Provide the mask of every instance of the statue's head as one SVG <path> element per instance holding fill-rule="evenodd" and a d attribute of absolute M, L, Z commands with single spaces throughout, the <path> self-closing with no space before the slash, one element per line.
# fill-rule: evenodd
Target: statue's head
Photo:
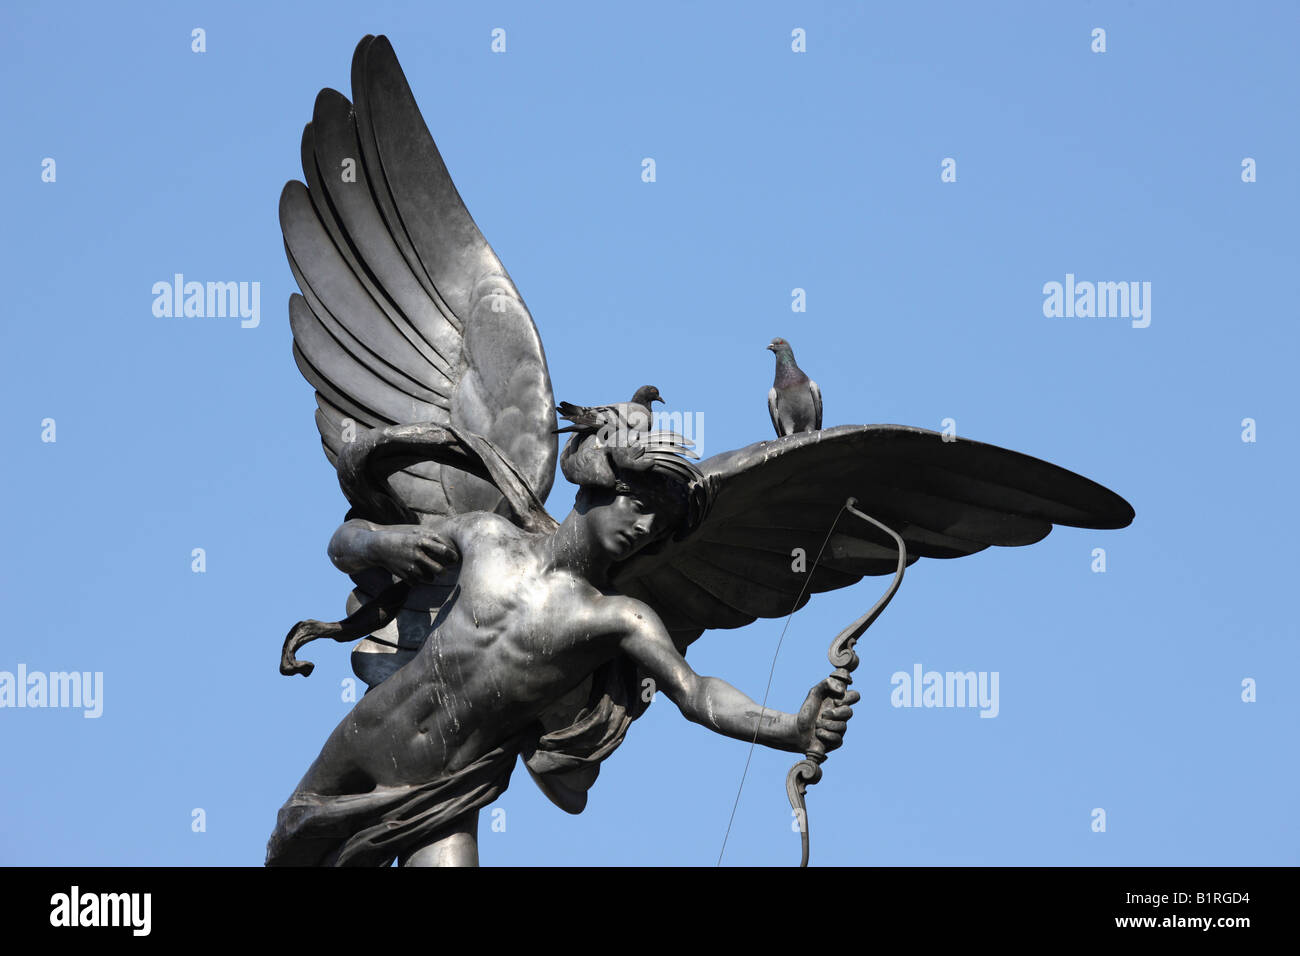
<path fill-rule="evenodd" d="M 588 484 L 579 487 L 574 510 L 586 520 L 592 542 L 615 561 L 623 560 L 670 537 L 682 537 L 698 524 L 704 509 L 704 483 L 698 472 L 688 465 L 690 477 L 678 471 L 652 470 L 622 474 L 612 486 Z"/>
<path fill-rule="evenodd" d="M 589 532 L 589 540 L 612 560 L 619 561 L 629 557 L 651 542 L 661 537 L 672 524 L 671 518 L 653 497 L 628 490 L 623 491 L 597 486 L 584 486 L 579 489 L 575 502 L 575 511 L 585 519 Z"/>
<path fill-rule="evenodd" d="M 699 523 L 707 506 L 707 481 L 689 459 L 698 458 L 686 437 L 670 431 L 642 431 L 624 428 L 595 427 L 587 423 L 573 433 L 559 459 L 563 475 L 579 487 L 574 510 L 587 526 L 589 542 L 617 562 L 672 534 L 681 538 Z M 647 385 L 636 392 L 635 405 L 662 400 L 656 388 Z"/>

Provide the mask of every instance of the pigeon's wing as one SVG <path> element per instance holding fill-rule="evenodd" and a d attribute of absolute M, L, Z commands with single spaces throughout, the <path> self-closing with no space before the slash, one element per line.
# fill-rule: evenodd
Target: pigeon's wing
<path fill-rule="evenodd" d="M 630 402 L 601 406 L 577 406 L 567 402 L 561 401 L 555 410 L 560 417 L 572 423 L 574 427 L 562 429 L 561 432 L 576 431 L 596 431 L 603 427 L 624 428 L 632 431 L 645 432 L 649 430 L 653 421 L 651 413 L 642 405 Z"/>
<path fill-rule="evenodd" d="M 960 438 L 946 441 L 938 432 L 894 425 L 846 426 L 786 436 L 706 459 L 699 464 L 711 500 L 701 524 L 679 540 L 667 539 L 619 564 L 612 580 L 620 592 L 653 606 L 680 647 L 707 629 L 741 627 L 760 617 L 785 617 L 814 593 L 849 586 L 865 575 L 892 574 L 898 557 L 890 537 L 847 511 L 836 518 L 848 496 L 856 497 L 858 508 L 893 528 L 906 541 L 909 563 L 921 557 L 949 558 L 972 554 L 991 546 L 1022 546 L 1042 540 L 1055 524 L 1098 529 L 1122 528 L 1132 521 L 1134 510 L 1118 495 L 1084 477 L 1027 455 Z"/>
<path fill-rule="evenodd" d="M 814 429 L 821 429 L 823 420 L 822 407 L 822 399 L 819 387 L 815 381 L 809 380 L 809 385 L 813 400 L 814 408 Z"/>
<path fill-rule="evenodd" d="M 279 212 L 289 263 L 302 293 L 289 300 L 294 356 L 303 375 L 316 388 L 316 421 L 327 458 L 334 465 L 353 428 L 428 422 L 455 427 L 490 439 L 543 501 L 551 488 L 557 454 L 552 389 L 542 345 L 531 317 L 508 274 L 469 215 L 420 112 L 390 43 L 385 37 L 365 37 L 358 46 L 352 64 L 353 104 L 335 90 L 321 90 L 301 142 L 305 182 L 290 181 L 282 191 Z M 448 466 L 419 461 L 394 474 L 389 483 L 404 503 L 420 514 L 435 515 L 496 509 L 502 497 L 489 483 Z"/>
<path fill-rule="evenodd" d="M 780 425 L 777 403 L 777 391 L 775 387 L 771 387 L 768 396 L 768 405 L 770 417 L 777 436 L 780 437 L 782 433 Z"/>

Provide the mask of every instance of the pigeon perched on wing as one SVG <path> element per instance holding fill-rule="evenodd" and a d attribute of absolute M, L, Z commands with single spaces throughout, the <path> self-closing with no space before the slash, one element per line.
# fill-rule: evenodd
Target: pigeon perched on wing
<path fill-rule="evenodd" d="M 773 352 L 776 361 L 774 382 L 768 396 L 769 413 L 778 437 L 820 429 L 822 425 L 822 401 L 819 387 L 797 365 L 790 345 L 784 338 L 776 337 L 766 348 Z"/>

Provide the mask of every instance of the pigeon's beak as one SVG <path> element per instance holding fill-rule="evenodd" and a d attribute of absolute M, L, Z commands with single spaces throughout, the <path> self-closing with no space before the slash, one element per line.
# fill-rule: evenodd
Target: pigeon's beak
<path fill-rule="evenodd" d="M 662 397 L 657 397 L 651 400 L 653 405 L 653 402 L 667 403 L 666 402 Z"/>
<path fill-rule="evenodd" d="M 771 344 L 770 344 L 765 347 L 765 349 L 771 351 L 775 351 L 775 346 Z"/>

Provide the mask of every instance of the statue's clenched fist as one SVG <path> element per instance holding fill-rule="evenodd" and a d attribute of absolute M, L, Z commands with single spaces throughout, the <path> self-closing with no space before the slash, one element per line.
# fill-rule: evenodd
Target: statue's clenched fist
<path fill-rule="evenodd" d="M 820 682 L 812 688 L 797 716 L 797 728 L 801 742 L 801 749 L 806 753 L 818 751 L 829 752 L 842 746 L 847 721 L 852 717 L 852 705 L 861 699 L 858 692 L 849 690 L 841 695 L 845 685 L 837 679 L 832 677 Z"/>

